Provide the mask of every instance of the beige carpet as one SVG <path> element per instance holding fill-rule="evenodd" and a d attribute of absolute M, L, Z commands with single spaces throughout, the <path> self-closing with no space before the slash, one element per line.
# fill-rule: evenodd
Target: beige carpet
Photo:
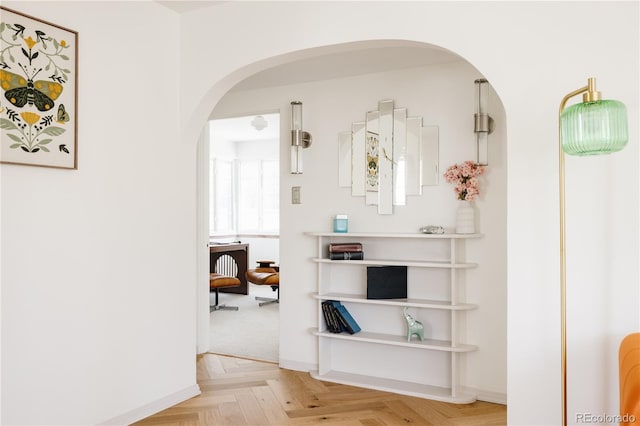
<path fill-rule="evenodd" d="M 279 305 L 275 303 L 259 307 L 254 296 L 271 297 L 276 297 L 276 292 L 272 291 L 270 287 L 249 284 L 249 295 L 243 295 L 227 293 L 220 293 L 219 300 L 220 304 L 239 307 L 239 311 L 227 310 L 218 310 L 210 313 L 210 352 L 226 355 L 238 356 L 267 361 L 278 362 L 279 358 Z M 215 304 L 215 294 L 211 293 L 210 298 L 210 305 Z"/>

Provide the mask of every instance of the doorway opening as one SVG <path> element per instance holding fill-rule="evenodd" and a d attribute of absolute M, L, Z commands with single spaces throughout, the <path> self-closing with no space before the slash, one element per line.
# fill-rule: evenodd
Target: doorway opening
<path fill-rule="evenodd" d="M 210 339 L 209 350 L 216 353 L 277 362 L 279 346 L 279 303 L 260 304 L 256 298 L 275 298 L 278 294 L 270 286 L 258 285 L 245 281 L 246 270 L 255 269 L 260 261 L 269 260 L 279 265 L 279 199 L 280 168 L 279 164 L 280 114 L 276 112 L 214 119 L 209 122 L 209 219 L 210 271 L 222 271 L 227 267 L 227 274 L 237 276 L 242 280 L 241 286 L 219 290 L 218 304 L 239 309 L 218 308 L 210 312 Z M 210 292 L 210 306 L 216 305 L 215 293 Z M 233 260 L 240 251 L 243 257 L 239 262 Z"/>
<path fill-rule="evenodd" d="M 473 88 L 468 93 L 459 88 L 472 86 L 479 73 L 469 62 L 444 49 L 410 42 L 400 46 L 381 45 L 376 48 L 373 42 L 357 44 L 368 48 L 356 50 L 356 44 L 344 47 L 357 51 L 327 53 L 324 49 L 310 49 L 308 58 L 289 58 L 295 67 L 285 63 L 259 70 L 262 64 L 256 65 L 256 73 L 228 88 L 229 79 L 219 84 L 211 94 L 213 101 L 221 90 L 226 94 L 212 104 L 213 118 L 242 114 L 255 108 L 265 110 L 276 104 L 287 112 L 292 98 L 305 103 L 305 125 L 318 141 L 305 158 L 305 175 L 289 174 L 287 152 L 281 156 L 281 184 L 282 202 L 280 206 L 282 220 L 280 258 L 284 281 L 292 284 L 282 295 L 279 353 L 280 367 L 302 370 L 317 370 L 318 351 L 316 338 L 308 331 L 320 323 L 317 306 L 309 294 L 317 291 L 317 265 L 308 261 L 316 247 L 306 234 L 328 226 L 329 218 L 348 207 L 350 215 L 357 215 L 360 229 L 396 228 L 410 233 L 425 219 L 425 211 L 444 221 L 452 216 L 439 207 L 451 190 L 441 185 L 415 199 L 413 203 L 385 220 L 369 214 L 366 205 L 352 206 L 351 192 L 339 188 L 335 154 L 337 131 L 348 129 L 353 120 L 346 118 L 361 115 L 374 90 L 382 100 L 389 93 L 412 104 L 412 111 L 422 109 L 433 123 L 450 130 L 453 143 L 445 144 L 439 154 L 443 166 L 472 157 L 475 145 L 466 142 L 468 129 L 462 115 L 449 113 L 473 104 Z M 481 306 L 491 304 L 493 310 L 478 310 L 468 314 L 480 320 L 467 321 L 465 332 L 474 337 L 483 349 L 483 357 L 467 357 L 462 366 L 462 384 L 477 383 L 475 392 L 492 401 L 506 401 L 506 267 L 502 257 L 495 257 L 496 250 L 505 251 L 506 219 L 506 130 L 499 126 L 493 138 L 502 137 L 501 142 L 492 144 L 491 191 L 487 191 L 483 209 L 493 212 L 483 216 L 482 228 L 491 238 L 492 250 L 480 250 L 474 253 L 481 264 L 492 264 L 493 268 L 477 268 L 481 272 L 472 280 L 474 285 L 464 289 L 466 296 Z M 361 65 L 367 57 L 370 73 L 348 66 L 355 56 Z M 448 103 L 445 109 L 423 93 L 436 93 Z M 302 203 L 294 203 L 294 187 L 302 188 Z M 283 130 L 280 137 L 283 150 L 288 148 L 287 131 Z M 331 70 L 344 70 L 344 76 L 326 73 L 328 64 Z M 504 108 L 496 101 L 495 107 L 504 118 Z M 340 92 L 340 102 L 334 102 L 333 95 Z M 372 368 L 365 374 L 374 375 L 376 369 Z M 245 76 L 245 68 L 237 74 Z M 293 193 L 289 203 L 289 189 Z M 395 69 L 399 64 L 409 65 Z M 411 62 L 421 58 L 423 62 Z"/>

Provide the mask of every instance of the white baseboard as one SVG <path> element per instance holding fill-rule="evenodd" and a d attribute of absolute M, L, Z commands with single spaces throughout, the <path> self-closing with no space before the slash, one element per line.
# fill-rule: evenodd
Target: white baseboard
<path fill-rule="evenodd" d="M 99 424 L 99 426 L 126 426 L 150 416 L 200 394 L 201 394 L 201 390 L 197 384 L 195 384 L 175 393 L 166 396 L 160 399 L 135 409 Z"/>
<path fill-rule="evenodd" d="M 309 372 L 318 369 L 318 365 L 316 364 L 299 362 L 299 361 L 288 360 L 280 358 L 279 361 L 279 366 L 282 368 L 297 371 Z"/>
<path fill-rule="evenodd" d="M 459 390 L 473 394 L 477 396 L 477 400 L 499 404 L 507 405 L 507 396 L 505 393 L 501 393 L 474 388 L 461 386 Z M 279 360 L 279 367 L 296 371 L 308 372 L 317 370 L 318 366 L 317 364 L 305 363 L 297 361 L 282 359 Z"/>
<path fill-rule="evenodd" d="M 505 393 L 501 393 L 484 390 L 470 387 L 461 387 L 461 389 L 465 391 L 476 395 L 477 400 L 494 403 L 498 404 L 507 405 L 507 396 Z"/>

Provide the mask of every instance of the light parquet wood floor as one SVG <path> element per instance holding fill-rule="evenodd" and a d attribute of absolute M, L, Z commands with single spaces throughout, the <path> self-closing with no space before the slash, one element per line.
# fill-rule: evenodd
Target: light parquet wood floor
<path fill-rule="evenodd" d="M 213 354 L 206 354 L 198 357 L 197 366 L 198 381 L 202 394 L 134 424 L 137 425 L 169 425 L 192 426 L 208 425 L 251 426 L 273 425 L 292 426 L 330 425 L 336 426 L 430 425 L 439 426 L 473 426 L 506 425 L 506 406 L 479 401 L 472 404 L 457 405 L 315 380 L 307 373 L 281 369 L 275 364 Z"/>

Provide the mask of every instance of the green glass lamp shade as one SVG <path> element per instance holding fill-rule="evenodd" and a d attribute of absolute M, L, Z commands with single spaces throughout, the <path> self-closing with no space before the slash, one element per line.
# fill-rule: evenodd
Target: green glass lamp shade
<path fill-rule="evenodd" d="M 562 112 L 560 120 L 562 143 L 562 148 L 568 155 L 591 155 L 606 154 L 622 150 L 626 145 L 628 141 L 627 114 L 625 105 L 619 101 L 611 100 L 600 100 L 596 101 L 586 102 L 573 105 L 567 108 Z"/>

